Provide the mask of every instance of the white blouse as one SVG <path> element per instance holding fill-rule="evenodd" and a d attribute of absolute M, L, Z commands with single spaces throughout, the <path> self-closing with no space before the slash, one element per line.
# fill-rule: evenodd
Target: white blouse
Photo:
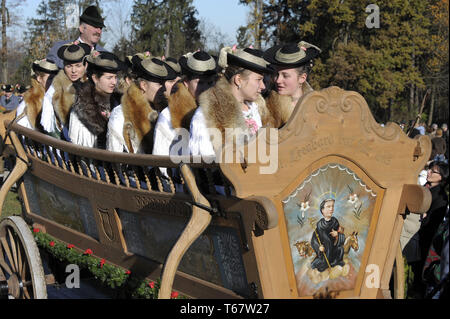
<path fill-rule="evenodd" d="M 153 152 L 154 155 L 188 155 L 190 154 L 188 146 L 189 146 L 189 132 L 184 129 L 177 129 L 173 128 L 171 120 L 171 116 L 170 112 L 169 107 L 166 107 L 159 115 L 155 126 L 155 130 Z"/>
<path fill-rule="evenodd" d="M 32 129 L 33 129 L 28 119 L 27 115 L 25 115 L 16 123 L 27 128 Z M 16 110 L 16 117 L 20 116 L 25 110 L 26 106 L 25 100 L 24 102 L 23 100 L 19 105 Z"/>
<path fill-rule="evenodd" d="M 214 148 L 210 139 L 210 135 L 206 126 L 206 121 L 201 107 L 198 107 L 194 114 L 192 121 L 191 120 L 190 133 L 189 148 L 192 155 L 211 156 L 215 156 Z M 243 116 L 249 128 L 252 132 L 254 135 L 258 129 L 262 127 L 261 117 L 258 110 L 258 105 L 253 102 L 246 102 L 247 107 L 248 106 L 249 110 L 243 112 Z"/>
<path fill-rule="evenodd" d="M 44 130 L 49 133 L 55 133 L 55 132 L 59 133 L 60 131 L 57 124 L 56 123 L 56 117 L 53 106 L 53 101 L 52 101 L 55 90 L 53 85 L 51 85 L 47 91 L 44 96 L 42 108 L 41 119 L 41 124 Z"/>
<path fill-rule="evenodd" d="M 88 129 L 79 119 L 77 115 L 73 110 L 70 114 L 69 124 L 69 128 L 68 132 L 69 136 L 71 142 L 78 145 L 88 147 L 97 147 L 97 136 L 91 133 Z"/>
<path fill-rule="evenodd" d="M 123 152 L 124 150 L 129 153 L 128 149 L 123 136 L 124 117 L 122 108 L 121 104 L 113 109 L 110 115 L 108 123 L 108 129 L 106 139 L 106 149 L 113 152 Z M 132 148 L 136 149 L 134 144 Z"/>

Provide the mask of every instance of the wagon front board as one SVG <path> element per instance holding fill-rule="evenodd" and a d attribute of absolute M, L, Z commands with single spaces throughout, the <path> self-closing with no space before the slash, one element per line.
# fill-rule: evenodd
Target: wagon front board
<path fill-rule="evenodd" d="M 261 130 L 243 149 L 224 149 L 224 156 L 233 152 L 233 158 L 242 158 L 244 163 L 225 163 L 225 157 L 220 169 L 233 185 L 239 198 L 260 198 L 271 203 L 263 205 L 271 217 L 270 226 L 261 237 L 253 237 L 264 298 L 373 298 L 389 296 L 389 283 L 398 249 L 401 229 L 406 212 L 423 213 L 429 208 L 431 196 L 428 190 L 416 184 L 419 171 L 424 168 L 431 151 L 430 137 L 422 136 L 415 139 L 408 138 L 397 124 L 392 123 L 382 126 L 375 121 L 364 98 L 356 92 L 345 91 L 335 86 L 305 95 L 297 105 L 288 123 L 278 131 Z M 265 152 L 266 157 L 250 156 L 255 150 Z M 328 201 L 332 215 L 326 217 L 325 206 Z M 277 167 L 267 175 L 268 165 Z"/>

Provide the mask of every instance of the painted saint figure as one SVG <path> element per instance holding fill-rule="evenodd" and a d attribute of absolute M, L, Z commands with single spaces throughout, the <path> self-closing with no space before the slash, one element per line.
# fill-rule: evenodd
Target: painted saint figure
<path fill-rule="evenodd" d="M 329 268 L 339 265 L 340 266 L 344 266 L 343 255 L 344 257 L 344 247 L 343 247 L 345 240 L 344 229 L 339 224 L 338 220 L 333 216 L 335 200 L 333 199 L 325 199 L 320 205 L 320 211 L 323 216 L 317 224 L 311 239 L 311 245 L 317 254 L 311 265 L 311 269 L 316 269 L 320 272 L 322 272 Z"/>

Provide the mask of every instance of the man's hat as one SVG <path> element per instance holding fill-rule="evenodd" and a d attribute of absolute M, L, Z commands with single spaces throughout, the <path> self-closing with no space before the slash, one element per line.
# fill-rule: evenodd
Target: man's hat
<path fill-rule="evenodd" d="M 104 23 L 104 19 L 101 16 L 97 7 L 95 6 L 90 6 L 85 9 L 83 13 L 80 17 L 80 23 L 83 22 L 95 27 L 99 28 L 103 28 L 105 27 Z"/>
<path fill-rule="evenodd" d="M 91 48 L 88 44 L 75 42 L 76 43 L 71 43 L 65 44 L 58 50 L 57 54 L 59 58 L 66 62 L 73 63 L 77 63 L 83 61 L 84 57 L 90 54 L 91 50 Z"/>
<path fill-rule="evenodd" d="M 259 73 L 273 73 L 274 69 L 270 66 L 268 61 L 263 58 L 263 51 L 251 48 L 238 49 L 227 47 L 221 48 L 219 59 L 219 65 L 225 70 L 229 65 L 233 65 Z"/>
<path fill-rule="evenodd" d="M 2 86 L 2 90 L 6 92 L 12 92 L 14 91 L 14 87 L 12 85 L 8 84 Z"/>
<path fill-rule="evenodd" d="M 321 51 L 318 47 L 303 41 L 297 43 L 290 43 L 283 45 L 278 45 L 268 49 L 264 54 L 264 58 L 274 66 L 278 68 L 295 68 L 306 64 L 319 55 Z"/>
<path fill-rule="evenodd" d="M 182 70 L 182 73 L 187 75 L 202 76 L 209 76 L 218 73 L 218 65 L 213 57 L 204 51 L 198 51 L 194 53 L 188 53 L 184 55 L 178 60 Z"/>
<path fill-rule="evenodd" d="M 109 52 L 100 52 L 93 50 L 91 54 L 86 57 L 86 61 L 88 62 L 88 68 L 92 70 L 97 70 L 102 72 L 115 73 L 119 72 L 123 68 L 122 63 L 115 55 Z"/>
<path fill-rule="evenodd" d="M 146 58 L 141 60 L 136 58 L 134 62 L 133 68 L 137 76 L 149 81 L 157 82 L 161 82 L 167 80 L 172 80 L 176 78 L 176 72 L 170 67 L 160 59 L 154 57 L 152 58 Z"/>
<path fill-rule="evenodd" d="M 32 71 L 35 72 L 42 72 L 50 74 L 54 74 L 58 73 L 59 70 L 57 66 L 53 61 L 45 59 L 41 59 L 43 60 L 37 60 L 33 62 L 32 67 Z"/>

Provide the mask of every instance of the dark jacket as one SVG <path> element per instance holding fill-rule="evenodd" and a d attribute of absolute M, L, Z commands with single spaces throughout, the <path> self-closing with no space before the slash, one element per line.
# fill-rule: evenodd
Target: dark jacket
<path fill-rule="evenodd" d="M 445 215 L 448 202 L 448 197 L 444 189 L 441 185 L 437 185 L 437 186 L 430 188 L 430 190 L 432 197 L 432 202 L 429 210 L 427 211 L 426 216 L 422 221 L 419 231 L 419 244 L 421 251 L 421 258 L 424 263 L 434 235 L 435 234 Z"/>

